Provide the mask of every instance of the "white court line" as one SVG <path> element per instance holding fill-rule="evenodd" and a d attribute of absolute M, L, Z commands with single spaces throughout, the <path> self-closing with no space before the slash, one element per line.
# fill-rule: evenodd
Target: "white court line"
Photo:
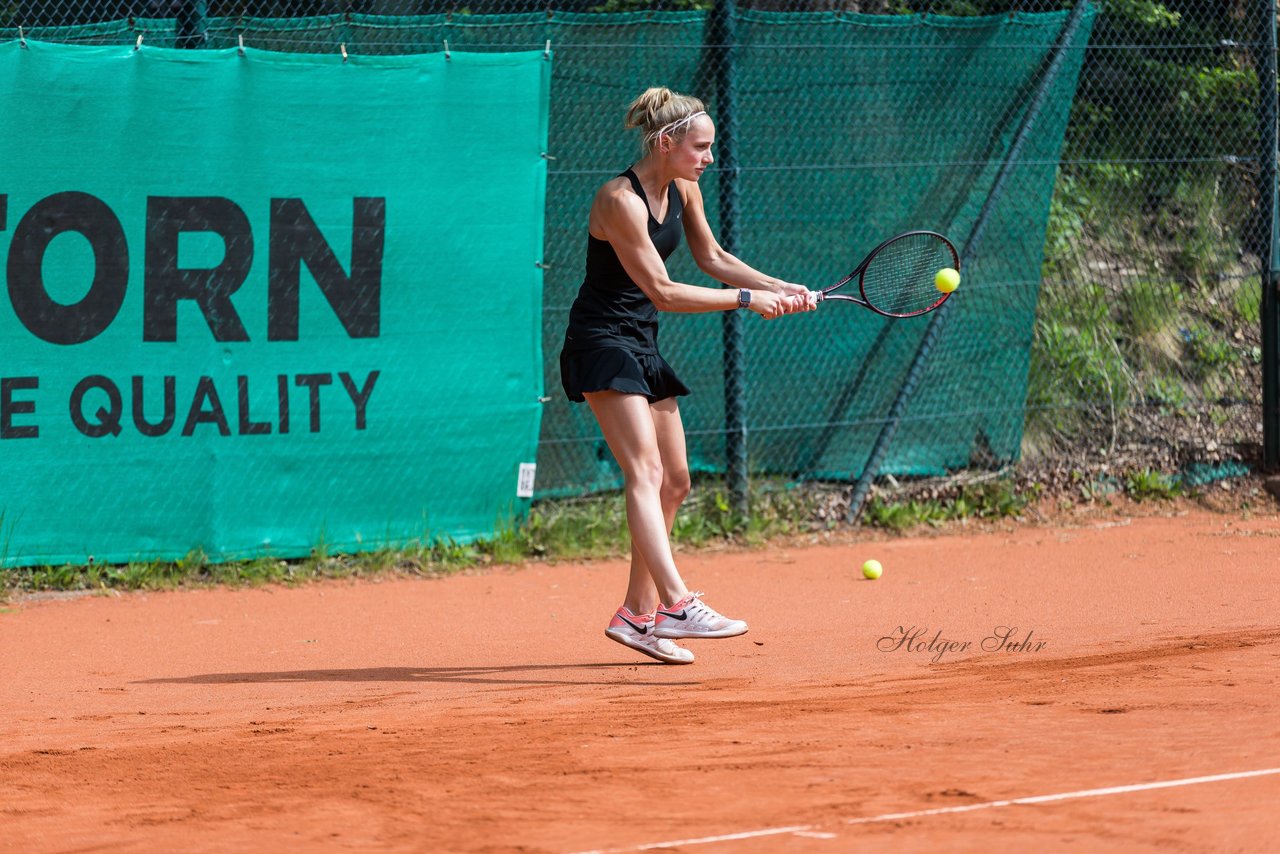
<path fill-rule="evenodd" d="M 624 848 L 603 849 L 580 852 L 576 854 L 620 854 L 627 852 L 648 850 L 669 847 L 694 845 L 728 841 L 732 841 L 809 831 L 813 829 L 812 825 L 795 826 L 774 828 L 703 838 L 679 840 L 645 844 Z"/>
<path fill-rule="evenodd" d="M 1003 806 L 1046 803 L 1065 800 L 1151 790 L 1280 774 L 1280 767 L 1253 771 L 1232 773 L 1142 784 L 1085 790 L 1073 792 L 996 801 L 968 805 L 883 815 L 869 818 L 846 819 L 845 823 L 851 825 L 889 821 L 951 813 L 958 813 Z"/>
<path fill-rule="evenodd" d="M 1252 771 L 1238 772 L 1182 779 L 1026 797 L 935 809 L 886 814 L 873 817 L 846 819 L 845 824 L 858 825 L 973 811 L 1013 805 L 1027 805 L 1185 786 L 1280 774 L 1280 767 Z M 724 835 L 651 843 L 623 848 L 600 849 L 580 852 L 576 854 L 610 854 L 750 839 L 776 835 L 802 833 L 814 830 L 815 824 L 764 829 Z"/>

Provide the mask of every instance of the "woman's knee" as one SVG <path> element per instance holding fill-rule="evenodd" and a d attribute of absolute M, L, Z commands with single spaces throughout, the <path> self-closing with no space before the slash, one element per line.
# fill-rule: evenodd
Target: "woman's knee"
<path fill-rule="evenodd" d="M 665 480 L 663 468 L 660 458 L 655 456 L 651 459 L 643 458 L 634 460 L 625 468 L 624 475 L 627 483 L 661 491 L 665 488 Z"/>
<path fill-rule="evenodd" d="M 688 496 L 691 489 L 691 480 L 689 471 L 685 467 L 675 471 L 668 470 L 663 472 L 661 492 L 664 505 L 680 505 Z"/>

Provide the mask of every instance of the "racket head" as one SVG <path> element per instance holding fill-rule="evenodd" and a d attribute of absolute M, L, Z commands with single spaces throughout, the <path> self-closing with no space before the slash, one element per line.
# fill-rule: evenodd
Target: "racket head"
<path fill-rule="evenodd" d="M 959 270 L 960 262 L 956 249 L 946 237 L 933 231 L 911 231 L 892 237 L 876 247 L 860 267 L 858 275 L 860 292 L 865 305 L 881 315 L 898 318 L 918 316 L 936 310 L 952 295 L 938 290 L 935 283 L 936 273 L 945 267 Z"/>

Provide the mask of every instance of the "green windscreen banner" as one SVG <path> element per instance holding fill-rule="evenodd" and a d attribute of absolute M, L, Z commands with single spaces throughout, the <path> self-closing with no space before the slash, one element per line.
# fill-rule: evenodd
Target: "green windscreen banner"
<path fill-rule="evenodd" d="M 0 163 L 0 262 L 6 286 L 0 297 L 0 564 L 171 559 L 199 551 L 214 559 L 304 555 L 315 549 L 357 550 L 487 536 L 526 507 L 540 426 L 542 273 L 550 56 L 540 51 L 383 56 L 302 55 L 246 50 L 181 51 L 147 46 L 70 46 L 29 41 L 0 44 Z"/>

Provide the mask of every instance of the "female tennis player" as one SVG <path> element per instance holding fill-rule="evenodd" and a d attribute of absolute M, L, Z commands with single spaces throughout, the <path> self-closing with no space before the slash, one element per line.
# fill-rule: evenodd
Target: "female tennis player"
<path fill-rule="evenodd" d="M 644 156 L 630 168 L 598 189 L 589 214 L 586 276 L 571 310 L 560 361 L 563 387 L 570 400 L 588 403 L 623 473 L 632 551 L 630 578 L 625 597 L 606 630 L 607 637 L 667 664 L 688 664 L 694 653 L 671 642 L 677 638 L 724 638 L 746 633 L 747 623 L 720 615 L 688 590 L 674 562 L 669 537 L 675 514 L 690 488 L 685 438 L 676 397 L 690 393 L 658 351 L 658 312 L 752 311 L 766 319 L 816 308 L 816 295 L 804 287 L 760 273 L 721 248 L 708 226 L 698 180 L 713 159 L 714 126 L 701 101 L 663 88 L 650 88 L 629 105 L 624 127 L 641 129 Z M 682 230 L 699 269 L 731 289 L 694 286 L 671 280 L 664 263 L 679 244 Z"/>

